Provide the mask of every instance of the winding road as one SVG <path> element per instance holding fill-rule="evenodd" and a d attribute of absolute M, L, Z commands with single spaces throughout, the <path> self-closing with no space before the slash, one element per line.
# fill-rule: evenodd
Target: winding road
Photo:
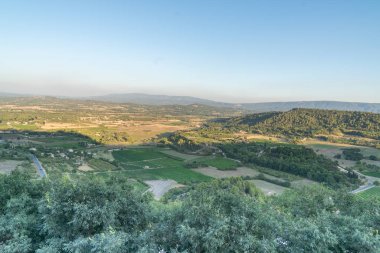
<path fill-rule="evenodd" d="M 351 193 L 356 194 L 365 191 L 374 187 L 375 187 L 374 182 L 378 180 L 378 178 L 367 176 L 357 171 L 353 171 L 361 177 L 364 177 L 366 179 L 366 183 L 358 188 L 352 191 L 351 192 Z"/>

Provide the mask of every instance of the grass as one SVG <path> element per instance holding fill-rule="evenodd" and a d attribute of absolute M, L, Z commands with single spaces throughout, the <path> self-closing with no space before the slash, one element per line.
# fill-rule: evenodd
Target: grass
<path fill-rule="evenodd" d="M 99 171 L 115 170 L 119 169 L 117 167 L 110 163 L 100 159 L 92 159 L 88 161 L 88 165 L 94 169 L 94 170 Z"/>
<path fill-rule="evenodd" d="M 376 172 L 363 172 L 363 174 L 368 176 L 380 178 L 380 171 Z"/>
<path fill-rule="evenodd" d="M 280 178 L 291 182 L 292 181 L 300 180 L 303 178 L 286 172 L 275 170 L 269 168 L 257 166 L 253 165 L 255 166 L 251 166 L 252 168 L 257 170 L 262 173 L 270 175 L 274 177 Z"/>
<path fill-rule="evenodd" d="M 164 155 L 157 150 L 153 149 L 146 148 L 142 148 L 140 149 L 131 149 L 115 151 L 112 153 L 115 160 L 117 160 L 122 163 L 124 162 L 125 163 L 137 161 L 150 160 L 160 158 L 162 158 Z"/>
<path fill-rule="evenodd" d="M 308 146 L 311 147 L 315 149 L 324 149 L 328 150 L 335 149 L 341 149 L 345 147 L 341 145 L 327 144 L 307 144 L 304 146 Z"/>
<path fill-rule="evenodd" d="M 361 173 L 368 176 L 376 177 L 380 178 L 380 167 L 375 165 L 364 163 L 358 163 L 352 168 L 356 170 L 357 170 Z"/>
<path fill-rule="evenodd" d="M 201 156 L 188 154 L 181 153 L 174 150 L 169 149 L 165 149 L 161 151 L 161 152 L 169 156 L 172 156 L 177 157 L 183 160 L 191 160 L 201 158 Z"/>
<path fill-rule="evenodd" d="M 152 180 L 167 179 L 171 179 L 183 184 L 187 184 L 197 182 L 202 182 L 209 181 L 212 179 L 209 177 L 185 168 L 181 167 L 172 167 L 170 168 L 154 169 L 148 170 L 130 171 L 126 171 L 126 174 L 131 177 L 141 180 Z"/>
<path fill-rule="evenodd" d="M 184 167 L 184 162 L 176 157 L 172 157 L 160 152 L 160 149 L 148 148 L 141 148 L 139 149 L 131 149 L 116 151 L 112 152 L 116 161 L 120 163 L 121 167 L 124 169 L 123 174 L 127 175 L 128 177 L 137 179 L 142 181 L 147 180 L 167 179 L 171 179 L 184 184 L 195 182 L 203 182 L 212 179 L 209 177 L 193 171 Z"/>
<path fill-rule="evenodd" d="M 368 190 L 358 193 L 358 196 L 364 199 L 367 199 L 380 198 L 380 187 L 375 187 L 373 188 L 372 188 Z"/>
<path fill-rule="evenodd" d="M 361 147 L 361 151 L 364 156 L 369 156 L 373 155 L 379 158 L 380 158 L 380 149 L 367 147 Z"/>
<path fill-rule="evenodd" d="M 145 184 L 136 180 L 132 179 L 131 179 L 129 180 L 128 181 L 128 182 L 135 190 L 143 192 L 147 190 L 148 189 L 150 188 Z"/>
<path fill-rule="evenodd" d="M 199 161 L 204 164 L 208 166 L 214 167 L 220 170 L 232 170 L 236 169 L 239 165 L 240 164 L 236 161 L 231 159 L 220 157 L 214 157 L 216 158 L 206 159 L 200 159 Z"/>

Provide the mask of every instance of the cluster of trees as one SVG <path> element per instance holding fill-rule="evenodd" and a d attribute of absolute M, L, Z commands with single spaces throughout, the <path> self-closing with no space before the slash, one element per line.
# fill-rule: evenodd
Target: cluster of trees
<path fill-rule="evenodd" d="M 356 252 L 376 253 L 380 248 L 380 200 L 369 201 L 356 198 L 351 194 L 329 190 L 319 186 L 289 191 L 278 197 L 265 197 L 249 182 L 237 178 L 204 183 L 176 191 L 161 202 L 154 201 L 149 194 L 142 194 L 128 185 L 128 181 L 112 178 L 108 181 L 82 178 L 76 180 L 65 178 L 55 181 L 33 180 L 27 175 L 17 171 L 8 176 L 0 176 L 0 252 L 8 253 L 47 252 L 175 252 Z"/>
<path fill-rule="evenodd" d="M 342 133 L 353 136 L 370 138 L 380 140 L 380 114 L 361 112 L 340 111 L 330 110 L 306 109 L 294 109 L 286 112 L 281 112 L 261 113 L 210 122 L 205 128 L 206 131 L 213 132 L 222 130 L 235 132 L 238 131 L 244 131 L 258 133 L 262 134 L 279 135 L 297 138 L 312 137 L 321 134 L 331 134 Z"/>
<path fill-rule="evenodd" d="M 346 160 L 359 161 L 363 159 L 364 159 L 364 155 L 362 154 L 360 149 L 358 148 L 345 148 L 342 153 L 344 157 Z"/>
<path fill-rule="evenodd" d="M 344 150 L 343 148 L 342 154 L 336 154 L 334 157 L 334 158 L 341 159 L 343 158 L 347 160 L 356 161 L 360 161 L 364 159 L 366 159 L 374 161 L 379 161 L 379 159 L 378 157 L 374 155 L 370 155 L 367 157 L 366 157 L 361 153 L 361 149 L 359 148 L 345 148 Z"/>
<path fill-rule="evenodd" d="M 380 178 L 380 166 L 374 165 L 375 164 L 371 164 L 364 162 L 359 162 L 361 161 L 357 162 L 353 168 L 356 170 L 357 170 L 366 175 Z"/>
<path fill-rule="evenodd" d="M 358 177 L 354 172 L 344 173 L 339 170 L 337 162 L 333 161 L 315 153 L 312 149 L 302 146 L 281 144 L 259 143 L 236 143 L 234 144 L 221 144 L 219 146 L 228 157 L 239 159 L 243 162 L 249 164 L 253 164 L 301 176 L 315 181 L 324 183 L 329 186 L 334 188 L 346 186 L 354 186 L 360 183 Z"/>
<path fill-rule="evenodd" d="M 282 180 L 273 178 L 270 178 L 261 173 L 260 174 L 254 177 L 254 179 L 262 180 L 265 181 L 278 185 L 285 187 L 290 187 L 291 185 L 291 183 L 290 182 L 286 180 Z"/>
<path fill-rule="evenodd" d="M 204 145 L 193 140 L 191 140 L 185 136 L 180 132 L 176 132 L 171 134 L 167 137 L 160 138 L 158 142 L 161 144 L 169 146 L 174 149 L 180 151 L 195 151 L 201 149 Z"/>

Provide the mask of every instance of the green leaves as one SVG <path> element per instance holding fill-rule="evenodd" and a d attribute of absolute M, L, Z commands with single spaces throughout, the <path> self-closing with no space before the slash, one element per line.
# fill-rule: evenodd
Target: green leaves
<path fill-rule="evenodd" d="M 84 179 L 79 182 L 75 182 L 65 181 L 54 183 L 49 194 L 49 198 L 44 200 L 41 204 L 41 210 L 45 225 L 44 227 L 49 236 L 60 237 L 71 240 L 81 236 L 88 237 L 106 231 L 110 226 L 125 231 L 131 231 L 135 229 L 143 229 L 146 223 L 146 214 L 148 210 L 146 198 L 133 191 L 131 187 L 127 187 L 120 185 L 107 184 L 99 180 L 92 181 Z"/>
<path fill-rule="evenodd" d="M 67 177 L 47 184 L 26 179 L 29 186 L 22 190 L 13 189 L 14 196 L 4 195 L 5 206 L 0 217 L 0 252 L 13 253 L 48 253 L 127 252 L 276 252 L 284 253 L 305 252 L 365 252 L 376 253 L 380 248 L 380 202 L 362 200 L 342 191 L 338 192 L 319 186 L 308 187 L 296 190 L 290 190 L 277 197 L 266 197 L 250 183 L 240 178 L 233 178 L 198 184 L 183 190 L 177 198 L 168 199 L 164 202 L 155 202 L 148 196 L 134 191 L 127 181 L 120 179 L 110 181 L 82 178 L 74 180 Z M 11 181 L 21 185 L 17 181 L 20 177 L 3 177 L 6 186 Z"/>

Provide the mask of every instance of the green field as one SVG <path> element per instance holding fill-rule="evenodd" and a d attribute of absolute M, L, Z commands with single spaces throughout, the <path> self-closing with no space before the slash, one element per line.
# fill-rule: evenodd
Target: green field
<path fill-rule="evenodd" d="M 171 157 L 176 157 L 183 160 L 192 160 L 197 159 L 202 157 L 198 155 L 196 155 L 181 153 L 177 151 L 170 149 L 162 149 L 161 152 Z"/>
<path fill-rule="evenodd" d="M 97 171 L 102 171 L 117 170 L 118 168 L 112 164 L 103 160 L 99 159 L 92 159 L 88 161 L 88 165 L 92 168 Z"/>
<path fill-rule="evenodd" d="M 369 199 L 378 198 L 380 199 L 380 187 L 376 187 L 372 188 L 368 190 L 358 193 L 358 196 L 365 199 Z"/>
<path fill-rule="evenodd" d="M 211 179 L 211 178 L 191 170 L 184 167 L 184 162 L 175 157 L 172 157 L 160 152 L 160 149 L 148 148 L 142 148 L 138 149 L 131 149 L 115 151 L 113 153 L 115 160 L 120 163 L 122 168 L 125 170 L 123 174 L 127 175 L 131 178 L 135 178 L 139 180 L 171 179 L 175 180 L 179 183 L 187 183 L 207 181 Z"/>
<path fill-rule="evenodd" d="M 210 158 L 205 158 L 199 159 L 200 162 L 208 166 L 218 168 L 216 169 L 223 170 L 231 170 L 236 169 L 239 165 L 240 164 L 236 161 L 231 159 L 220 157 L 216 157 L 209 159 Z"/>
<path fill-rule="evenodd" d="M 380 171 L 361 171 L 361 173 L 367 176 L 375 177 L 380 178 Z"/>
<path fill-rule="evenodd" d="M 164 157 L 164 155 L 156 149 L 146 148 L 142 148 L 138 149 L 130 149 L 114 151 L 112 154 L 115 159 L 116 160 L 120 162 L 125 163 L 137 161 L 150 160 Z"/>
<path fill-rule="evenodd" d="M 124 171 L 129 177 L 134 178 L 141 180 L 152 180 L 167 179 L 171 179 L 183 184 L 187 184 L 191 183 L 200 182 L 210 181 L 212 178 L 209 177 L 180 166 L 175 167 L 167 167 L 160 169 L 141 170 L 137 171 Z"/>

